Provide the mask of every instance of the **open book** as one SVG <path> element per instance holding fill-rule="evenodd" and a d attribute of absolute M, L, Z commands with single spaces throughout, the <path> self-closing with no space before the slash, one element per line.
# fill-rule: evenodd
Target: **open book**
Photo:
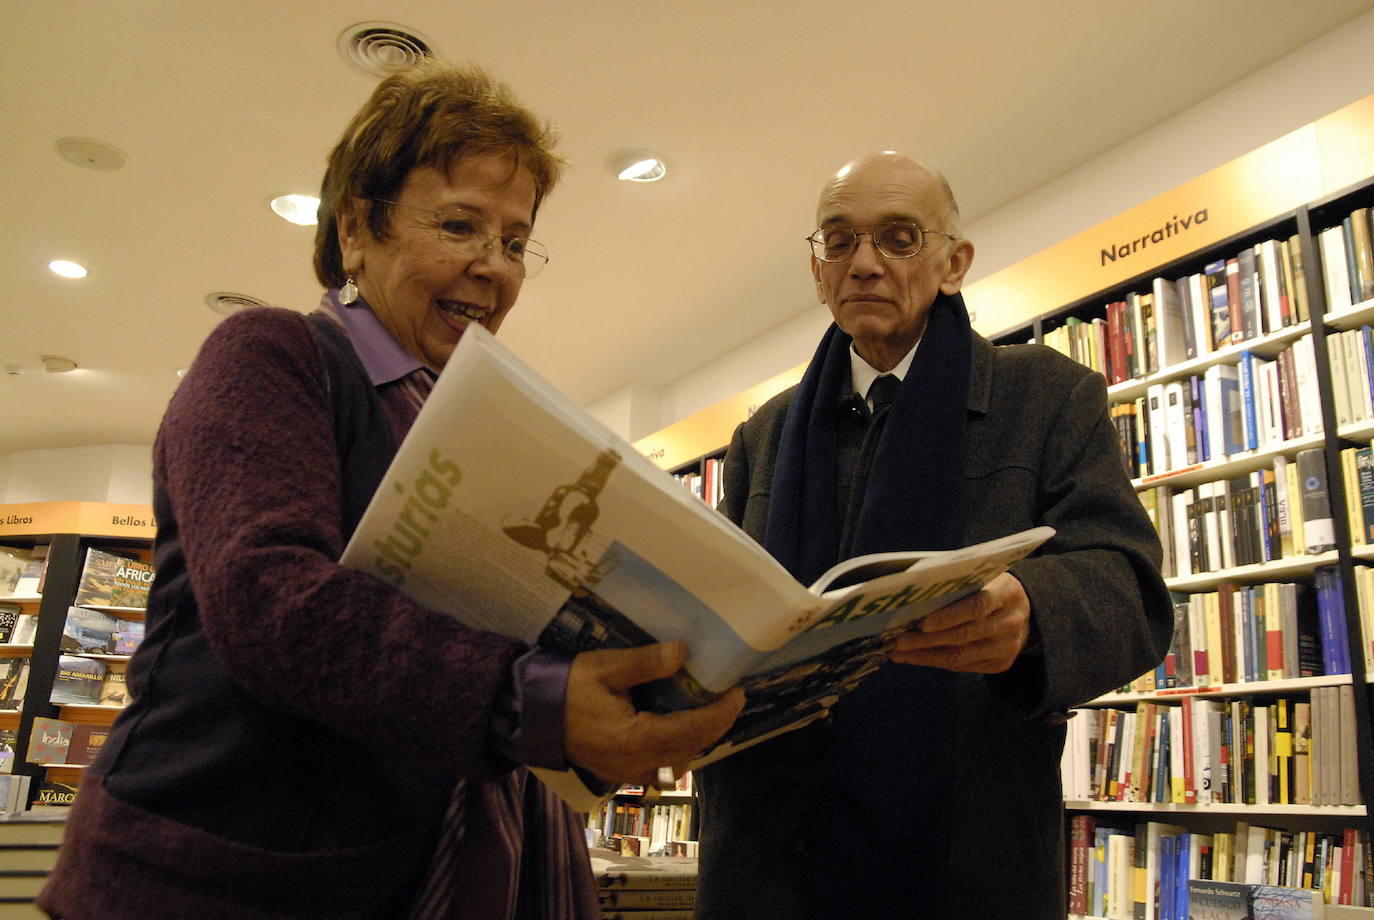
<path fill-rule="evenodd" d="M 496 631 L 539 646 L 576 651 L 684 639 L 691 653 L 679 676 L 638 687 L 638 707 L 661 712 L 696 706 L 743 682 L 749 704 L 730 732 L 692 764 L 697 767 L 814 720 L 882 661 L 896 632 L 933 610 L 971 593 L 1054 534 L 1045 526 L 960 550 L 880 554 L 847 560 L 808 587 L 800 584 L 758 544 L 543 380 L 476 324 L 467 329 L 379 487 L 340 561 L 383 579 L 425 606 L 452 614 L 470 627 Z M 535 771 L 578 810 L 590 810 L 601 797 L 573 772 Z"/>

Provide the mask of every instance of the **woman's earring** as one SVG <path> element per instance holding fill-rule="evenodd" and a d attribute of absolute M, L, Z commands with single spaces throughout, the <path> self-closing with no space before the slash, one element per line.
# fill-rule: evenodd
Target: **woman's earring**
<path fill-rule="evenodd" d="M 339 300 L 342 305 L 350 305 L 359 299 L 359 292 L 353 277 L 350 274 L 347 278 L 339 293 Z"/>

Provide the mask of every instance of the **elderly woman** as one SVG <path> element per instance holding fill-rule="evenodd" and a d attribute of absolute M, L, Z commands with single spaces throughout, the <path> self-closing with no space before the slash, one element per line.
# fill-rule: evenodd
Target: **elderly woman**
<path fill-rule="evenodd" d="M 738 692 L 696 711 L 661 717 L 634 711 L 629 687 L 676 671 L 685 654 L 678 645 L 585 653 L 569 661 L 419 606 L 380 581 L 336 562 L 399 443 L 469 323 L 496 331 L 547 254 L 530 236 L 538 207 L 560 174 L 550 131 L 481 71 L 432 65 L 385 79 L 346 129 L 324 177 L 314 266 L 327 291 L 314 315 L 262 308 L 230 317 L 210 336 L 168 408 L 155 448 L 154 501 L 159 524 L 147 638 L 128 668 L 134 702 L 119 718 L 72 811 L 58 865 L 38 903 L 57 918 L 321 918 L 372 917 L 577 918 L 599 916 L 580 821 L 521 766 L 578 766 L 610 782 L 643 781 L 660 764 L 682 764 L 726 730 L 743 701 Z"/>

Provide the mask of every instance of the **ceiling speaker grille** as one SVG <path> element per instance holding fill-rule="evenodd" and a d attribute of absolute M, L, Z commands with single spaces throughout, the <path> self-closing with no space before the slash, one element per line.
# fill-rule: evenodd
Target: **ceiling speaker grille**
<path fill-rule="evenodd" d="M 412 30 L 392 23 L 374 21 L 355 24 L 341 32 L 338 44 L 341 55 L 354 67 L 370 75 L 382 77 L 418 64 L 423 60 L 435 56 L 429 41 Z"/>
<path fill-rule="evenodd" d="M 249 295 L 231 292 L 213 292 L 206 295 L 204 302 L 214 312 L 228 316 L 250 307 L 269 306 L 265 302 Z"/>

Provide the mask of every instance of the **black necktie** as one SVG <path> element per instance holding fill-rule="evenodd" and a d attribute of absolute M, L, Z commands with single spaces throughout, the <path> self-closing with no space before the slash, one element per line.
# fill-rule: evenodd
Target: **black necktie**
<path fill-rule="evenodd" d="M 877 377 L 872 383 L 868 392 L 868 397 L 872 404 L 872 413 L 875 417 L 883 409 L 890 405 L 894 399 L 901 382 L 894 374 L 884 374 Z"/>

